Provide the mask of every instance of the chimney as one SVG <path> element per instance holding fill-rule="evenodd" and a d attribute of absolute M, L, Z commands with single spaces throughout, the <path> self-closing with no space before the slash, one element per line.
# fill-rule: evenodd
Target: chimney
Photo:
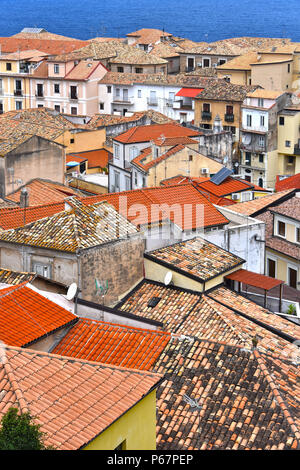
<path fill-rule="evenodd" d="M 20 206 L 21 208 L 25 208 L 29 206 L 29 193 L 25 186 L 24 188 L 21 189 L 20 198 Z"/>

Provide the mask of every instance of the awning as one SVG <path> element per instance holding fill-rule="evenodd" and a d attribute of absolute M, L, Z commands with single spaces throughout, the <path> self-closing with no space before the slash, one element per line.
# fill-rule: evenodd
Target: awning
<path fill-rule="evenodd" d="M 254 287 L 263 289 L 267 291 L 279 285 L 284 283 L 283 281 L 267 276 L 256 273 L 244 269 L 240 269 L 224 277 L 227 279 L 240 282 Z"/>
<path fill-rule="evenodd" d="M 73 162 L 70 162 L 66 163 L 67 168 L 68 167 L 72 167 L 77 166 L 80 164 L 77 162 L 71 161 Z"/>
<path fill-rule="evenodd" d="M 205 89 L 203 88 L 182 88 L 178 93 L 177 91 L 176 96 L 191 97 L 195 97 L 199 94 Z"/>

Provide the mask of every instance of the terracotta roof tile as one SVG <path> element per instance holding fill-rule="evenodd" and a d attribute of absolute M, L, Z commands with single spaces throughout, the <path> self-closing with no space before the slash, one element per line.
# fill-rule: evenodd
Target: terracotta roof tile
<path fill-rule="evenodd" d="M 63 308 L 56 304 L 22 283 L 18 285 L 6 288 L 0 290 L 0 338 L 3 343 L 14 346 L 25 346 L 30 344 L 58 329 L 65 327 L 77 321 L 77 317 Z"/>
<path fill-rule="evenodd" d="M 32 222 L 58 213 L 64 211 L 65 207 L 64 201 L 59 203 L 47 204 L 46 205 L 27 207 L 26 209 L 18 207 L 0 209 L 0 228 L 4 230 L 20 227 Z"/>
<path fill-rule="evenodd" d="M 0 268 L 0 283 L 8 284 L 13 285 L 21 284 L 25 282 L 30 282 L 35 278 L 36 274 L 37 273 L 23 272 L 19 272 L 11 270 Z"/>
<path fill-rule="evenodd" d="M 299 407 L 299 369 L 289 362 L 272 355 L 218 342 L 203 340 L 201 341 L 191 338 L 179 339 L 171 341 L 157 363 L 156 370 L 165 374 L 165 379 L 157 393 L 158 407 L 157 450 L 205 450 L 285 449 L 300 448 Z M 191 399 L 198 405 L 193 408 L 190 404 Z"/>
<path fill-rule="evenodd" d="M 189 129 L 178 124 L 168 123 L 166 124 L 161 124 L 141 126 L 132 127 L 127 131 L 121 134 L 113 139 L 119 142 L 125 144 L 143 142 L 149 142 L 158 138 L 162 135 L 166 138 L 177 137 L 197 137 L 201 134 L 199 132 Z"/>
<path fill-rule="evenodd" d="M 288 189 L 290 190 L 283 191 L 265 196 L 249 201 L 238 203 L 230 208 L 235 211 L 242 214 L 250 216 L 254 216 L 260 211 L 266 210 L 267 208 L 280 202 L 280 200 L 285 198 L 285 197 L 293 194 L 293 189 Z"/>
<path fill-rule="evenodd" d="M 158 86 L 173 85 L 182 87 L 186 86 L 187 87 L 203 88 L 216 81 L 216 78 L 210 77 L 204 77 L 195 72 L 188 74 L 181 73 L 173 75 L 161 74 L 162 73 L 150 74 L 151 73 L 146 74 L 107 72 L 105 76 L 98 82 L 101 84 L 123 84 L 132 85 L 136 83 L 145 84 L 150 84 Z"/>
<path fill-rule="evenodd" d="M 173 34 L 158 29 L 144 28 L 141 29 L 133 32 L 126 35 L 128 37 L 132 37 L 136 38 L 136 42 L 139 44 L 146 44 L 155 43 L 160 40 L 161 40 L 162 37 L 171 37 L 172 35 Z"/>
<path fill-rule="evenodd" d="M 147 188 L 89 197 L 82 200 L 84 204 L 90 205 L 98 201 L 106 201 L 113 205 L 122 215 L 136 225 L 140 225 L 164 221 L 170 219 L 182 228 L 187 230 L 199 227 L 208 227 L 227 224 L 228 220 L 214 207 L 212 203 L 190 184 L 185 185 L 164 187 Z M 136 204 L 142 204 L 147 210 L 146 215 L 143 210 L 139 215 L 134 211 L 129 209 Z M 171 209 L 169 214 L 163 207 L 159 210 L 160 205 L 167 203 Z M 190 204 L 191 210 L 184 212 L 184 205 Z"/>
<path fill-rule="evenodd" d="M 23 244 L 31 246 L 35 246 L 68 252 L 75 252 L 79 249 L 83 249 L 95 246 L 132 235 L 137 233 L 137 229 L 124 218 L 115 211 L 113 207 L 103 201 L 90 207 L 87 207 L 74 198 L 70 198 L 68 202 L 70 209 L 40 220 L 34 222 L 22 227 L 1 232 L 0 235 L 0 240 L 12 243 Z"/>
<path fill-rule="evenodd" d="M 53 353 L 72 357 L 130 368 L 146 370 L 151 370 L 156 360 L 170 340 L 170 334 L 153 330 L 148 330 L 82 318 L 80 318 L 76 324 L 71 328 L 67 334 L 53 350 Z"/>
<path fill-rule="evenodd" d="M 56 450 L 76 450 L 84 447 L 118 419 L 158 385 L 161 376 L 153 373 L 128 369 L 70 358 L 24 349 L 8 347 L 5 350 L 5 361 L 0 363 L 0 387 L 2 391 L 5 387 L 6 393 L 0 403 L 0 414 L 3 415 L 9 406 L 16 406 L 22 411 L 29 411 L 33 416 L 37 416 L 36 422 L 41 425 L 41 431 L 46 433 L 45 445 L 53 445 Z"/>
<path fill-rule="evenodd" d="M 298 173 L 294 175 L 286 178 L 279 179 L 277 175 L 277 180 L 275 186 L 276 191 L 278 192 L 283 191 L 289 189 L 300 189 L 300 173 Z"/>
<path fill-rule="evenodd" d="M 184 275 L 192 277 L 199 280 L 199 282 L 204 282 L 236 267 L 244 263 L 243 259 L 207 241 L 200 237 L 197 237 L 192 239 L 148 252 L 144 255 L 147 259 L 151 259 L 157 263 L 162 263 L 172 269 L 178 270 Z"/>
<path fill-rule="evenodd" d="M 198 100 L 207 100 L 228 101 L 232 101 L 243 102 L 249 92 L 254 91 L 258 86 L 241 85 L 235 84 L 228 82 L 223 79 L 215 80 L 210 84 L 205 87 L 203 91 L 199 93 L 195 99 Z"/>
<path fill-rule="evenodd" d="M 66 40 L 42 39 L 23 37 L 13 37 L 0 37 L 0 41 L 1 49 L 2 53 L 8 53 L 26 50 L 38 50 L 48 54 L 57 54 L 70 52 L 89 43 L 87 41 L 83 41 L 75 39 L 71 40 Z"/>
<path fill-rule="evenodd" d="M 222 183 L 218 185 L 209 180 L 197 182 L 197 181 L 193 179 L 198 187 L 218 197 L 223 197 L 234 193 L 243 191 L 253 189 L 253 185 L 243 180 L 229 176 Z"/>

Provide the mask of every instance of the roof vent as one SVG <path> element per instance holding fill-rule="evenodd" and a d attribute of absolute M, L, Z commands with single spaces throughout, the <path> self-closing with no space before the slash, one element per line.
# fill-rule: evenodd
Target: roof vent
<path fill-rule="evenodd" d="M 161 299 L 161 297 L 154 297 L 156 296 L 152 297 L 149 301 L 147 305 L 148 307 L 153 308 L 158 304 Z"/>

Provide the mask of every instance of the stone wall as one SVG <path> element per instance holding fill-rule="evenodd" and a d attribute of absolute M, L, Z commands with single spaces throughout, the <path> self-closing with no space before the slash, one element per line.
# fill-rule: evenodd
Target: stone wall
<path fill-rule="evenodd" d="M 80 256 L 81 264 L 81 298 L 111 306 L 117 303 L 120 297 L 124 295 L 140 281 L 143 277 L 143 264 L 144 242 L 142 234 L 136 236 L 83 251 Z M 101 288 L 107 290 L 103 298 Z M 98 289 L 96 286 L 96 280 L 98 284 Z"/>

